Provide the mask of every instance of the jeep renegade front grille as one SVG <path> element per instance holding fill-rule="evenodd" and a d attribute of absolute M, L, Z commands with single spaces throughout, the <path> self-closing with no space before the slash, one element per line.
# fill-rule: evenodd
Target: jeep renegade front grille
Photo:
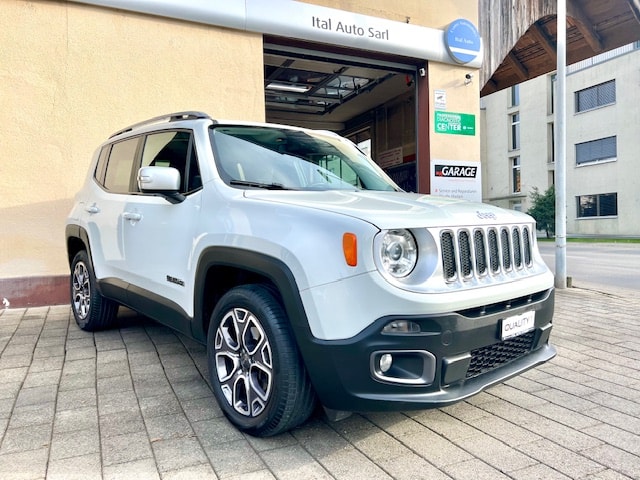
<path fill-rule="evenodd" d="M 511 339 L 492 345 L 484 347 L 471 351 L 471 362 L 466 374 L 467 379 L 477 376 L 504 365 L 525 355 L 531 351 L 535 336 L 535 330 Z"/>
<path fill-rule="evenodd" d="M 477 228 L 471 229 L 463 228 L 455 230 L 445 230 L 441 232 L 440 239 L 443 273 L 445 280 L 451 282 L 499 274 L 527 268 L 532 266 L 532 242 L 530 228 L 526 226 L 498 227 Z"/>

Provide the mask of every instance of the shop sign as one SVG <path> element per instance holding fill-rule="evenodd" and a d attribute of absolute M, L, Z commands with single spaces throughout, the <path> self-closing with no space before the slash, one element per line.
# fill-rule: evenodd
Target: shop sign
<path fill-rule="evenodd" d="M 481 171 L 479 162 L 468 161 L 436 159 L 431 162 L 431 194 L 446 197 L 480 202 L 482 201 L 481 182 Z"/>
<path fill-rule="evenodd" d="M 437 110 L 446 110 L 447 106 L 447 102 L 446 91 L 444 90 L 435 90 L 434 95 L 434 108 Z"/>
<path fill-rule="evenodd" d="M 447 134 L 475 136 L 475 115 L 471 114 L 440 111 L 436 110 L 434 122 L 435 126 L 435 132 Z"/>
<path fill-rule="evenodd" d="M 481 49 L 481 38 L 477 29 L 474 24 L 467 20 L 463 19 L 459 19 L 452 22 L 447 29 L 445 33 L 445 44 L 450 56 L 456 63 L 463 64 L 467 64 L 473 61 L 480 55 Z"/>

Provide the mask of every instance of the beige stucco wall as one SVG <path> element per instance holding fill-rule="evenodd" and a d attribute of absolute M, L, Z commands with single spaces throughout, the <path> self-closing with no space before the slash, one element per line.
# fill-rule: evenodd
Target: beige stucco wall
<path fill-rule="evenodd" d="M 430 105 L 429 113 L 430 135 L 430 151 L 432 160 L 458 160 L 480 162 L 480 141 L 481 129 L 479 99 L 478 70 L 439 63 L 429 63 L 429 83 Z M 435 112 L 434 103 L 435 90 L 442 90 L 446 92 L 446 111 L 474 115 L 476 132 L 475 136 L 467 135 L 456 135 L 441 133 L 435 133 L 433 124 Z M 465 84 L 465 77 L 467 73 L 474 75 L 470 83 Z"/>
<path fill-rule="evenodd" d="M 117 129 L 152 116 L 180 110 L 202 110 L 218 117 L 263 121 L 264 108 L 261 35 L 187 23 L 66 2 L 13 0 L 1 2 L 2 27 L 0 37 L 0 278 L 63 274 L 68 271 L 64 248 L 64 221 L 75 193 L 81 185 L 95 147 Z"/>
<path fill-rule="evenodd" d="M 61 1 L 13 0 L 0 3 L 3 27 L 0 35 L 0 280 L 19 277 L 64 275 L 68 272 L 64 243 L 64 223 L 75 193 L 82 184 L 95 147 L 117 129 L 152 116 L 180 110 L 202 110 L 222 118 L 235 118 L 260 121 L 264 119 L 262 35 Z M 469 0 L 442 3 L 408 0 L 401 5 L 385 0 L 306 0 L 310 3 L 443 30 L 455 18 L 466 18 L 477 24 L 477 2 Z M 435 89 L 447 89 L 449 111 L 479 114 L 478 81 L 464 87 L 464 78 L 467 68 L 431 63 L 428 70 L 431 98 Z M 431 158 L 479 160 L 479 117 L 476 137 L 441 135 L 433 133 L 433 114 L 431 110 L 429 122 Z"/>

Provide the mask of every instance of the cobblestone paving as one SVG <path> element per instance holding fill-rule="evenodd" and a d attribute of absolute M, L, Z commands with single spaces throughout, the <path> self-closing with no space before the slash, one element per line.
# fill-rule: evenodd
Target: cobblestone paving
<path fill-rule="evenodd" d="M 120 318 L 120 328 L 93 334 L 78 330 L 67 306 L 0 310 L 0 479 L 289 479 L 587 479 L 611 480 L 640 477 L 640 300 L 632 296 L 618 297 L 587 290 L 573 289 L 557 292 L 555 324 L 551 337 L 559 352 L 553 361 L 456 405 L 442 409 L 400 413 L 356 415 L 337 423 L 329 423 L 320 412 L 299 429 L 273 438 L 257 439 L 238 433 L 222 415 L 207 384 L 205 348 L 165 328 L 125 312 Z"/>

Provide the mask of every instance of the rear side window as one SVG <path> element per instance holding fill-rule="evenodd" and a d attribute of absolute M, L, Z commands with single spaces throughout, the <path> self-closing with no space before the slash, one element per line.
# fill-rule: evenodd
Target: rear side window
<path fill-rule="evenodd" d="M 107 164 L 104 180 L 104 188 L 113 193 L 126 193 L 131 192 L 132 174 L 139 138 L 134 138 L 113 144 L 111 150 Z"/>

